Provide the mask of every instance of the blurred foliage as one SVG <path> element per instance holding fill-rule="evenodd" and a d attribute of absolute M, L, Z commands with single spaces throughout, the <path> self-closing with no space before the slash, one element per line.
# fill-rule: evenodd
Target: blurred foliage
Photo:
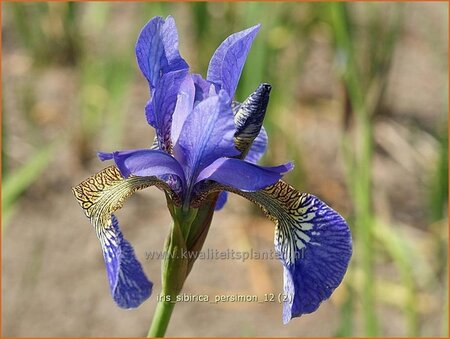
<path fill-rule="evenodd" d="M 37 152 L 19 168 L 15 170 L 11 175 L 6 175 L 6 179 L 2 181 L 2 232 L 9 218 L 15 204 L 22 193 L 40 177 L 45 169 L 49 164 L 55 152 L 55 145 L 48 145 Z"/>
<path fill-rule="evenodd" d="M 3 3 L 5 33 L 5 50 L 27 56 L 31 62 L 29 78 L 48 69 L 72 69 L 76 74 L 76 93 L 74 101 L 78 113 L 74 123 L 67 132 L 71 147 L 80 166 L 88 166 L 96 150 L 102 147 L 113 149 L 121 147 L 126 119 L 143 119 L 142 115 L 127 111 L 128 103 L 134 93 L 134 83 L 142 80 L 135 65 L 133 45 L 140 28 L 153 15 L 173 15 L 178 22 L 181 52 L 190 63 L 194 72 L 205 74 L 210 56 L 221 41 L 229 34 L 259 22 L 263 26 L 251 51 L 236 96 L 241 101 L 262 82 L 272 83 L 273 90 L 265 124 L 271 140 L 269 151 L 262 161 L 272 164 L 291 158 L 296 162 L 296 169 L 287 179 L 303 190 L 309 184 L 304 166 L 307 154 L 299 151 L 297 124 L 289 125 L 302 100 L 310 101 L 315 108 L 321 100 L 338 103 L 337 119 L 342 125 L 340 161 L 344 164 L 344 186 L 351 205 L 346 216 L 354 233 L 355 255 L 343 285 L 345 299 L 339 304 L 341 317 L 336 336 L 382 336 L 384 332 L 378 311 L 382 305 L 393 306 L 403 314 L 405 323 L 401 336 L 421 336 L 424 332 L 423 296 L 436 288 L 447 290 L 447 234 L 443 230 L 447 222 L 448 188 L 448 140 L 447 117 L 444 110 L 440 122 L 432 133 L 437 150 L 437 165 L 429 176 L 428 189 L 428 225 L 430 246 L 436 250 L 430 254 L 417 253 L 417 244 L 410 243 L 404 235 L 405 227 L 414 229 L 414 225 L 399 225 L 376 214 L 374 207 L 373 166 L 377 146 L 374 137 L 377 119 L 383 112 L 393 56 L 404 29 L 405 5 L 399 4 L 305 3 L 301 4 L 247 2 L 243 3 L 140 3 L 127 6 L 110 3 Z M 35 135 L 30 156 L 17 162 L 7 150 L 11 143 L 12 127 L 5 124 L 5 115 L 10 114 L 3 102 L 2 141 L 3 200 L 2 213 L 8 217 L 20 202 L 20 198 L 35 182 L 55 157 L 55 146 L 62 136 L 47 137 L 30 114 L 37 99 L 32 89 L 40 84 L 25 82 L 21 90 L 20 115 L 26 121 L 29 135 Z M 330 49 L 334 75 L 341 91 L 332 97 L 302 99 L 299 95 L 299 78 L 308 70 L 306 63 L 317 40 L 326 42 Z M 390 265 L 399 278 L 393 281 L 375 273 L 381 260 Z M 447 336 L 448 300 L 442 311 L 442 336 Z M 132 11 L 133 22 L 120 22 L 121 11 Z M 150 136 L 141 146 L 151 142 Z M 3 87 L 9 85 L 3 77 Z M 427 266 L 431 261 L 435 270 Z"/>

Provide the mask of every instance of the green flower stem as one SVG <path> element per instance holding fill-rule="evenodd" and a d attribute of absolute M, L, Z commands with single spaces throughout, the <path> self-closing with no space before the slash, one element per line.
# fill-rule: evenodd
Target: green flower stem
<path fill-rule="evenodd" d="M 176 303 L 176 299 L 179 294 L 188 275 L 188 266 L 189 260 L 184 253 L 189 250 L 186 240 L 191 232 L 192 225 L 197 214 L 197 209 L 191 209 L 185 210 L 173 206 L 168 200 L 168 206 L 173 219 L 173 224 L 169 235 L 166 241 L 164 248 L 165 255 L 162 264 L 162 288 L 161 293 L 150 328 L 148 332 L 148 337 L 163 337 L 166 331 L 174 308 Z M 198 229 L 194 226 L 194 231 Z"/>
<path fill-rule="evenodd" d="M 172 314 L 174 308 L 177 301 L 171 301 L 159 300 L 157 305 L 153 319 L 147 337 L 164 337 L 166 331 Z"/>
<path fill-rule="evenodd" d="M 182 208 L 174 206 L 169 198 L 167 199 L 168 205 L 173 221 L 171 231 L 166 241 L 164 248 L 165 255 L 162 264 L 162 288 L 152 323 L 148 332 L 148 337 L 163 337 L 167 329 L 177 298 L 190 271 L 198 253 L 202 247 L 211 222 L 214 209 L 218 194 L 213 192 L 199 209 L 193 208 Z"/>

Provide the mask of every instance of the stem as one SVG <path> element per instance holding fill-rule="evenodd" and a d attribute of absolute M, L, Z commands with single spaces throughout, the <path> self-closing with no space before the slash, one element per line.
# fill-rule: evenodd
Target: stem
<path fill-rule="evenodd" d="M 166 255 L 163 257 L 161 277 L 162 285 L 161 294 L 157 301 L 158 301 L 153 319 L 147 335 L 147 337 L 164 337 L 166 331 L 176 302 L 177 297 L 181 291 L 184 283 L 195 261 L 195 257 L 190 259 L 185 253 L 195 254 L 201 250 L 206 235 L 208 231 L 217 197 L 217 194 L 213 194 L 209 199 L 200 209 L 175 207 L 168 198 L 168 207 L 172 217 L 173 221 L 170 233 L 166 240 L 164 247 Z"/>
<path fill-rule="evenodd" d="M 176 302 L 174 301 L 166 301 L 163 299 L 158 301 L 154 316 L 150 328 L 148 332 L 147 337 L 164 337 L 166 331 Z"/>
<path fill-rule="evenodd" d="M 163 259 L 162 266 L 162 287 L 161 296 L 159 297 L 154 316 L 147 337 L 164 337 L 166 331 L 176 302 L 176 299 L 181 290 L 188 273 L 188 266 L 189 260 L 181 254 L 189 249 L 185 243 L 197 213 L 197 209 L 189 209 L 186 211 L 182 208 L 177 208 L 168 202 L 168 206 L 173 219 L 173 224 L 169 235 L 164 246 L 166 255 Z"/>

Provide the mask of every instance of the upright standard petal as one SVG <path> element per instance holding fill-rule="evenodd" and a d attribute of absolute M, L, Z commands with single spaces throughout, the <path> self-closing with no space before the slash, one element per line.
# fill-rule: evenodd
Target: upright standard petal
<path fill-rule="evenodd" d="M 287 172 L 293 169 L 292 163 L 288 163 L 280 166 L 272 167 L 263 167 L 237 159 L 229 158 L 219 158 L 201 172 L 198 177 L 197 183 L 206 180 L 213 180 L 224 185 L 230 186 L 236 189 L 249 192 L 260 190 L 275 183 Z"/>
<path fill-rule="evenodd" d="M 334 290 L 341 282 L 347 269 L 352 253 L 352 242 L 350 230 L 344 219 L 336 212 L 317 198 L 311 195 L 299 192 L 281 180 L 275 184 L 257 192 L 244 192 L 231 187 L 218 184 L 210 186 L 210 190 L 204 194 L 201 198 L 214 191 L 228 191 L 240 195 L 257 204 L 276 225 L 275 234 L 275 248 L 284 267 L 284 289 L 283 320 L 286 324 L 291 318 L 314 312 L 324 300 L 328 299 Z M 192 203 L 198 206 L 202 202 L 196 201 Z"/>
<path fill-rule="evenodd" d="M 122 308 L 136 308 L 151 295 L 153 285 L 147 278 L 143 270 L 141 265 L 135 256 L 133 248 L 128 241 L 124 239 L 119 227 L 117 219 L 113 214 L 110 227 L 99 228 L 97 235 L 101 242 L 103 254 L 107 271 L 111 294 L 115 302 Z"/>
<path fill-rule="evenodd" d="M 194 103 L 196 104 L 204 100 L 210 96 L 211 92 L 213 92 L 212 94 L 217 96 L 217 92 L 215 88 L 214 84 L 211 83 L 202 78 L 203 77 L 199 74 L 191 74 L 192 78 L 194 82 L 195 88 L 195 98 Z"/>
<path fill-rule="evenodd" d="M 172 118 L 171 135 L 173 146 L 177 143 L 180 134 L 185 121 L 193 109 L 196 92 L 196 88 L 193 81 L 192 76 L 186 76 L 180 86 L 178 93 L 176 106 Z"/>
<path fill-rule="evenodd" d="M 202 170 L 220 157 L 232 157 L 238 155 L 239 153 L 234 146 L 233 142 L 234 126 L 232 113 L 229 98 L 225 92 L 221 91 L 218 95 L 210 97 L 199 103 L 185 121 L 178 141 L 179 151 L 179 160 L 183 162 L 183 166 L 185 169 L 187 181 L 193 186 L 199 173 Z M 177 149 L 175 149 L 175 156 L 177 156 Z"/>
<path fill-rule="evenodd" d="M 259 24 L 237 33 L 231 35 L 226 39 L 222 43 L 215 52 L 209 64 L 207 75 L 207 80 L 214 83 L 227 92 L 231 99 L 233 98 L 242 70 L 253 40 L 260 28 Z"/>
<path fill-rule="evenodd" d="M 117 151 L 109 154 L 107 153 L 99 153 L 100 159 L 105 160 L 113 159 L 121 173 L 126 179 L 131 175 L 143 177 L 161 176 L 171 174 L 175 175 L 179 177 L 183 185 L 185 184 L 185 179 L 183 170 L 175 158 L 164 152 L 159 150 L 142 149 L 138 150 Z"/>
<path fill-rule="evenodd" d="M 118 227 L 117 221 L 112 213 L 121 208 L 125 200 L 136 191 L 154 185 L 164 190 L 172 197 L 171 191 L 167 184 L 155 177 L 131 177 L 127 179 L 123 177 L 117 167 L 110 166 L 84 181 L 72 189 L 75 196 L 94 228 L 101 244 L 108 274 L 108 278 L 112 295 L 117 304 L 121 307 L 126 308 L 136 307 L 150 296 L 152 286 L 145 276 L 141 266 L 135 257 L 131 245 L 123 237 Z"/>
<path fill-rule="evenodd" d="M 189 67 L 178 51 L 178 35 L 174 19 L 170 15 L 165 20 L 161 17 L 154 17 L 146 24 L 140 33 L 135 48 L 136 56 L 139 67 L 149 83 L 151 90 L 158 86 L 160 78 L 165 74 L 177 70 L 188 69 Z"/>
<path fill-rule="evenodd" d="M 183 100 L 183 96 L 179 96 L 181 87 L 189 77 L 187 70 L 180 70 L 165 74 L 161 77 L 159 86 L 155 90 L 152 98 L 147 104 L 145 108 L 146 116 L 148 123 L 155 128 L 159 146 L 158 148 L 171 154 L 172 146 L 171 131 L 173 115 L 179 100 Z"/>

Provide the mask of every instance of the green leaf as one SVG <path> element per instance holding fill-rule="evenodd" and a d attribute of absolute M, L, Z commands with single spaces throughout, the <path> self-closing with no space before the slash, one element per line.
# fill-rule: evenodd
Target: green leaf
<path fill-rule="evenodd" d="M 5 222 L 11 215 L 14 205 L 22 194 L 37 180 L 45 169 L 46 169 L 53 157 L 55 152 L 55 144 L 50 144 L 40 150 L 36 153 L 24 164 L 19 169 L 10 172 L 11 174 L 6 177 L 2 184 L 2 208 L 3 224 L 4 226 Z"/>

